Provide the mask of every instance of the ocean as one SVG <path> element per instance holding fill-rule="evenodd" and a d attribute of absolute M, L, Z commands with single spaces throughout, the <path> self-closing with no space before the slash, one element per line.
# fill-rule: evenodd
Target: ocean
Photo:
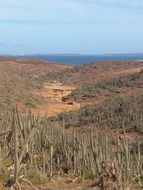
<path fill-rule="evenodd" d="M 31 55 L 25 56 L 23 57 L 28 57 L 41 59 L 50 61 L 55 62 L 67 64 L 78 65 L 85 64 L 89 63 L 102 61 L 117 60 L 143 60 L 143 54 L 126 54 L 128 55 L 122 54 L 124 55 L 121 54 L 117 55 Z"/>

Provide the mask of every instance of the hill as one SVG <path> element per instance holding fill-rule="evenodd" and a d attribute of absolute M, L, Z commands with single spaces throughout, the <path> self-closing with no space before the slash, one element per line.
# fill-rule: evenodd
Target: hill
<path fill-rule="evenodd" d="M 112 78 L 113 79 L 103 80 L 98 82 L 94 82 L 91 84 L 85 84 L 80 87 L 73 90 L 71 94 L 63 98 L 63 101 L 72 101 L 84 103 L 93 103 L 102 101 L 110 97 L 117 97 L 133 95 L 143 92 L 143 72 L 141 69 L 140 72 L 136 73 L 128 74 L 118 77 Z"/>
<path fill-rule="evenodd" d="M 43 97 L 37 95 L 37 90 L 38 92 L 41 87 L 42 89 L 42 82 L 37 78 L 45 73 L 61 71 L 66 68 L 70 68 L 71 66 L 44 61 L 40 60 L 32 59 L 19 58 L 9 57 L 0 57 L 0 108 L 6 107 L 10 107 L 13 105 L 17 104 L 21 107 L 34 107 L 38 104 L 39 104 L 43 101 Z"/>
<path fill-rule="evenodd" d="M 143 68 L 143 61 L 105 61 L 107 62 L 102 62 L 87 64 L 75 67 L 71 69 L 66 69 L 65 71 L 59 72 L 49 73 L 42 77 L 46 80 L 50 80 L 51 81 L 56 80 L 67 84 L 71 84 L 76 86 L 84 84 L 91 84 L 99 81 L 108 79 L 121 76 L 127 74 L 138 72 Z"/>
<path fill-rule="evenodd" d="M 4 65 L 4 64 L 9 66 L 11 70 L 12 67 L 14 71 L 15 67 L 18 70 L 20 70 L 27 73 L 34 75 L 34 74 L 41 75 L 51 72 L 58 72 L 62 71 L 67 68 L 73 68 L 73 66 L 60 63 L 51 62 L 44 60 L 29 58 L 24 58 L 10 57 L 6 57 L 0 56 L 0 63 Z"/>

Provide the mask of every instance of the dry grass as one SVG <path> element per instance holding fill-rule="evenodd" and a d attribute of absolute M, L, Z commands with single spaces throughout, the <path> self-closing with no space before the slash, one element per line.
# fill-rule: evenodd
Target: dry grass
<path fill-rule="evenodd" d="M 41 81 L 38 77 L 46 73 L 53 71 L 60 71 L 66 68 L 70 68 L 70 66 L 68 66 L 61 64 L 52 63 L 45 61 L 30 59 L 24 59 L 8 57 L 0 57 L 0 109 L 3 109 L 7 107 L 11 108 L 13 105 L 17 104 L 24 110 L 27 108 L 34 108 L 36 107 L 43 102 L 43 97 L 35 93 L 39 92 L 40 94 L 40 90 L 42 87 L 43 81 Z"/>

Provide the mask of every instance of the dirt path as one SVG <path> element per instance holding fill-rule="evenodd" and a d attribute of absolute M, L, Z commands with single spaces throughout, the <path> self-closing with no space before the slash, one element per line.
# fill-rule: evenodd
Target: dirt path
<path fill-rule="evenodd" d="M 80 103 L 70 102 L 64 103 L 62 100 L 62 98 L 70 94 L 75 88 L 75 87 L 70 86 L 66 86 L 61 83 L 56 82 L 54 83 L 44 83 L 43 86 L 42 90 L 41 90 L 39 95 L 43 97 L 44 97 L 45 101 L 44 104 L 40 105 L 37 109 L 36 112 L 40 114 L 40 115 L 44 115 L 51 116 L 56 115 L 61 112 L 65 112 L 74 110 L 78 110 L 80 107 Z"/>

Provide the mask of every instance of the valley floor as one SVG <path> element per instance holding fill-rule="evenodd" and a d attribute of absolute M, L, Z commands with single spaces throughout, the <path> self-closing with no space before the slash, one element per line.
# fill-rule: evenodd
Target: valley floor
<path fill-rule="evenodd" d="M 45 115 L 48 116 L 54 116 L 61 112 L 65 112 L 77 110 L 80 108 L 80 103 L 76 103 L 72 101 L 73 102 L 66 102 L 66 103 L 62 101 L 62 98 L 70 94 L 70 93 L 76 88 L 72 86 L 68 86 L 58 82 L 53 82 L 55 83 L 47 83 L 43 84 L 43 88 L 38 92 L 36 93 L 41 96 L 45 99 L 45 102 L 41 105 L 39 105 L 37 109 L 33 111 L 36 113 L 38 113 L 43 116 Z"/>
<path fill-rule="evenodd" d="M 85 105 L 93 103 L 98 103 L 106 100 L 107 96 L 103 94 L 101 95 L 96 97 L 96 99 L 90 99 L 86 98 L 86 100 L 78 101 L 79 102 L 72 100 L 62 101 L 62 97 L 63 98 L 71 94 L 71 92 L 77 88 L 76 86 L 70 85 L 66 85 L 58 81 L 52 81 L 54 82 L 45 83 L 44 82 L 43 87 L 40 91 L 36 92 L 36 95 L 38 95 L 44 98 L 45 100 L 45 102 L 37 107 L 36 109 L 32 110 L 33 112 L 37 114 L 38 113 L 43 116 L 54 116 L 62 112 L 75 111 L 79 109 L 80 109 L 81 105 Z M 117 72 L 107 73 L 103 78 L 100 76 L 97 77 L 97 81 L 102 81 L 104 78 L 105 76 L 106 80 L 107 80 L 111 78 L 115 78 L 123 75 L 136 73 L 140 72 L 143 68 L 143 67 L 138 67 L 140 68 L 135 68 L 127 69 Z M 134 88 L 129 88 L 125 89 L 123 87 L 120 91 L 121 96 L 125 96 L 134 94 L 138 92 L 135 88 L 135 91 Z"/>

